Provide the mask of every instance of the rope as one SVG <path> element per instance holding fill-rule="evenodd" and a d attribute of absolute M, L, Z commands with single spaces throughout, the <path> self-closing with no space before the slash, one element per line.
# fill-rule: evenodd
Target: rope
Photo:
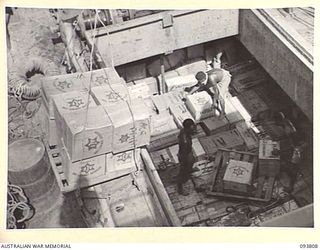
<path fill-rule="evenodd" d="M 23 191 L 20 187 L 12 184 L 8 184 L 8 188 L 7 195 L 8 193 L 7 208 L 7 228 L 10 229 L 14 229 L 18 228 L 18 224 L 23 223 L 27 220 L 31 218 L 33 215 L 31 206 L 28 204 L 28 200 Z M 16 212 L 20 212 L 19 214 L 23 215 L 22 218 L 17 218 L 15 214 Z"/>
<path fill-rule="evenodd" d="M 137 163 L 135 152 L 137 147 L 136 144 L 136 127 L 134 119 L 134 115 L 131 107 L 129 103 L 130 102 L 131 104 L 131 98 L 129 94 L 129 102 L 123 98 L 122 98 L 120 94 L 113 89 L 109 81 L 107 73 L 105 70 L 105 68 L 103 68 L 103 70 L 107 78 L 107 81 L 108 85 L 112 92 L 116 94 L 122 101 L 126 102 L 128 108 L 130 113 L 133 125 L 133 130 L 135 131 L 131 134 L 133 134 L 133 142 L 134 146 L 133 151 L 133 157 L 134 161 L 137 171 L 136 173 L 138 174 L 140 169 L 139 165 Z M 114 67 L 113 53 L 111 47 L 110 39 L 108 39 L 108 46 L 110 50 L 111 58 L 111 65 L 113 69 Z M 96 15 L 99 21 L 103 26 L 103 27 L 107 27 L 106 26 L 102 21 L 100 17 L 96 11 Z M 107 30 L 107 35 L 109 38 L 109 33 Z M 123 84 L 124 85 L 127 89 L 127 86 Z M 94 35 L 93 40 L 95 37 Z M 94 45 L 95 44 L 91 45 L 94 46 Z"/>

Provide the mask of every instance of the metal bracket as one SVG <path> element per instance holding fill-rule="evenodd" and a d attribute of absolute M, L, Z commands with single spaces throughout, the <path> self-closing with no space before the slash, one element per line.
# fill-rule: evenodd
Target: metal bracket
<path fill-rule="evenodd" d="M 163 13 L 162 24 L 163 28 L 165 28 L 173 26 L 173 18 L 172 14 L 170 14 L 166 12 Z"/>

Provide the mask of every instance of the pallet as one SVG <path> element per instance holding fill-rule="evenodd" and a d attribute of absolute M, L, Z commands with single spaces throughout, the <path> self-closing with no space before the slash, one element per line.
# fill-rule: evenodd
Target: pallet
<path fill-rule="evenodd" d="M 218 197 L 245 200 L 262 202 L 266 202 L 270 200 L 272 196 L 273 187 L 275 179 L 274 177 L 267 177 L 263 176 L 259 177 L 257 175 L 257 166 L 258 158 L 257 154 L 224 149 L 219 149 L 216 156 L 214 164 L 214 171 L 212 176 L 213 180 L 213 185 L 206 191 L 207 195 Z M 227 164 L 230 159 L 252 162 L 254 164 L 253 177 L 253 184 L 256 184 L 256 189 L 252 184 L 252 190 L 247 194 L 232 192 L 234 191 L 224 190 L 223 184 L 223 180 L 224 174 L 226 170 Z"/>
<path fill-rule="evenodd" d="M 57 145 L 53 146 L 49 146 L 48 142 L 44 140 L 43 142 L 46 148 L 46 151 L 48 155 L 49 162 L 52 168 L 56 178 L 57 182 L 62 193 L 67 193 L 84 188 L 97 185 L 101 183 L 115 179 L 132 173 L 137 170 L 134 168 L 126 169 L 118 171 L 110 172 L 91 180 L 86 180 L 86 182 L 80 182 L 79 184 L 75 183 L 69 183 L 64 172 L 64 168 L 62 164 L 61 154 L 60 153 L 60 149 Z"/>

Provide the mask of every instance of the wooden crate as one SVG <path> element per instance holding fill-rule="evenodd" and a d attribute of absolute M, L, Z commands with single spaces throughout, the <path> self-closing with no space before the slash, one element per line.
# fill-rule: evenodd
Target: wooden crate
<path fill-rule="evenodd" d="M 272 196 L 272 192 L 275 179 L 274 177 L 264 177 L 266 176 L 258 177 L 257 174 L 257 166 L 258 156 L 255 154 L 247 152 L 243 152 L 224 149 L 219 149 L 216 156 L 214 164 L 215 167 L 212 176 L 213 180 L 213 184 L 206 192 L 208 195 L 225 198 L 230 198 L 244 200 L 257 201 L 266 202 L 270 200 Z M 253 184 L 250 192 L 246 193 L 247 194 L 224 190 L 223 183 L 223 178 L 227 165 L 227 164 L 230 159 L 252 162 L 254 164 L 253 177 Z"/>

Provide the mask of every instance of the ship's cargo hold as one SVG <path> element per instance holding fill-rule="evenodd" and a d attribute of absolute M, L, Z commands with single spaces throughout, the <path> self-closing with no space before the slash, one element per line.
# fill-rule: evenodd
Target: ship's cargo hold
<path fill-rule="evenodd" d="M 197 85 L 197 79 L 196 79 L 194 74 L 188 74 L 190 75 L 180 76 L 179 76 L 172 78 L 165 79 L 165 85 L 166 87 L 168 92 L 173 90 L 180 89 L 185 89 L 183 88 L 194 86 L 196 83 Z"/>
<path fill-rule="evenodd" d="M 236 91 L 237 93 L 241 93 L 250 88 L 255 86 L 266 82 L 267 80 L 267 76 L 262 69 L 252 69 L 254 70 L 247 71 L 239 74 L 239 73 L 233 75 L 231 84 Z"/>
<path fill-rule="evenodd" d="M 207 92 L 203 91 L 199 92 L 191 95 L 186 96 L 186 105 L 188 108 L 193 117 L 196 121 L 200 121 L 200 120 L 214 115 L 214 111 L 212 98 L 211 97 Z"/>
<path fill-rule="evenodd" d="M 175 70 L 175 72 L 177 72 L 179 76 L 183 76 L 193 74 L 195 75 L 200 71 L 206 72 L 207 68 L 207 64 L 205 60 L 199 60 L 194 62 L 193 62 L 180 67 Z"/>
<path fill-rule="evenodd" d="M 186 107 L 184 103 L 181 104 L 173 105 L 170 106 L 170 112 L 174 118 L 174 120 L 179 128 L 182 128 L 183 126 L 182 124 L 184 120 L 188 119 L 192 119 L 193 121 L 193 117 L 192 116 Z"/>
<path fill-rule="evenodd" d="M 259 176 L 270 176 L 274 177 L 278 175 L 280 171 L 280 144 L 279 142 L 265 139 L 259 141 L 259 168 L 258 172 Z"/>
<path fill-rule="evenodd" d="M 148 109 L 144 103 L 141 99 L 136 99 L 131 102 L 130 109 L 126 103 L 121 103 L 117 105 L 108 106 L 104 106 L 105 110 L 107 113 L 114 127 L 112 149 L 113 153 L 123 152 L 134 148 L 143 146 L 149 144 L 150 140 L 150 115 Z"/>
<path fill-rule="evenodd" d="M 175 68 L 179 66 L 184 62 L 186 58 L 186 54 L 185 50 L 181 49 L 179 50 L 177 50 L 170 54 L 166 56 L 165 55 L 165 60 L 167 61 L 171 68 Z"/>
<path fill-rule="evenodd" d="M 239 100 L 245 107 L 248 112 L 251 116 L 255 116 L 259 114 L 261 112 L 268 110 L 269 108 L 261 98 L 256 94 L 254 90 L 249 89 L 241 93 L 241 94 L 237 96 Z"/>
<path fill-rule="evenodd" d="M 160 59 L 156 59 L 147 65 L 147 71 L 150 76 L 156 77 L 161 74 L 161 64 Z M 165 71 L 169 70 L 171 67 L 168 62 L 167 60 L 163 60 L 163 63 Z"/>
<path fill-rule="evenodd" d="M 252 150 L 258 148 L 259 146 L 259 141 L 257 137 L 254 132 L 247 123 L 243 121 L 244 122 L 239 122 L 236 124 L 236 128 L 239 132 L 245 143 L 248 150 Z"/>
<path fill-rule="evenodd" d="M 226 169 L 223 179 L 224 189 L 227 190 L 231 190 L 239 192 L 243 192 L 247 193 L 250 189 L 252 182 L 253 167 L 253 163 L 242 161 L 235 160 L 231 159 Z"/>
<path fill-rule="evenodd" d="M 130 98 L 128 90 L 126 86 L 121 84 L 115 84 L 111 86 L 110 85 L 106 85 L 92 88 L 91 91 L 93 97 L 95 101 L 98 105 L 108 106 L 117 105 L 126 101 L 130 101 Z"/>
<path fill-rule="evenodd" d="M 147 77 L 146 66 L 146 64 L 144 63 L 138 63 L 140 64 L 135 64 L 128 66 L 126 66 L 125 71 L 125 77 L 127 82 L 128 82 L 145 78 Z"/>
<path fill-rule="evenodd" d="M 188 59 L 191 59 L 204 57 L 204 45 L 202 44 L 198 44 L 200 45 L 195 45 L 187 48 L 187 55 Z"/>
<path fill-rule="evenodd" d="M 224 117 L 209 117 L 211 118 L 204 119 L 200 124 L 207 136 L 208 135 L 212 135 L 225 131 L 229 128 L 229 124 L 228 120 Z"/>
<path fill-rule="evenodd" d="M 106 155 L 106 171 L 109 172 L 120 171 L 126 169 L 132 169 L 133 172 L 136 169 L 140 169 L 142 164 L 142 162 L 140 154 L 140 149 L 136 149 L 134 150 L 127 151 L 120 153 L 116 154 L 112 154 L 112 153 Z"/>
<path fill-rule="evenodd" d="M 100 105 L 96 107 L 92 107 L 85 110 L 76 111 L 63 115 L 65 128 L 64 126 L 63 130 L 66 133 L 62 133 L 66 148 L 69 154 L 70 158 L 72 162 L 88 158 L 99 155 L 108 153 L 112 151 L 112 137 L 113 127 L 111 122 L 104 110 Z"/>

